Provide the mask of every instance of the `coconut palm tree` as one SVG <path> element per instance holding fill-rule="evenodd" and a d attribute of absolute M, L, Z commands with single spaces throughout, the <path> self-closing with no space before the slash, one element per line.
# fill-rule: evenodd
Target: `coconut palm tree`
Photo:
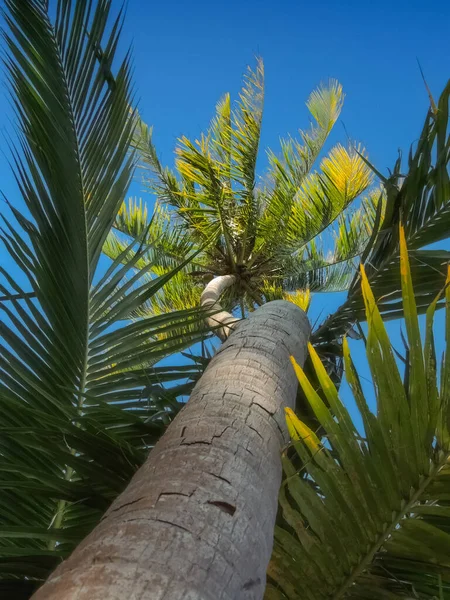
<path fill-rule="evenodd" d="M 4 395 L 23 405 L 37 398 L 33 422 L 19 433 L 15 422 L 8 433 L 22 441 L 20 464 L 9 444 L 11 470 L 19 475 L 4 514 L 9 514 L 23 482 L 21 468 L 32 451 L 41 465 L 54 468 L 49 447 L 37 454 L 36 422 L 48 423 L 37 409 L 58 405 L 60 389 L 70 391 L 65 426 L 55 420 L 40 436 L 59 438 L 62 462 L 56 482 L 34 464 L 32 470 L 45 484 L 46 499 L 57 497 L 56 511 L 32 531 L 18 525 L 7 532 L 3 568 L 11 583 L 25 565 L 31 567 L 21 585 L 40 578 L 49 564 L 31 557 L 61 559 L 70 551 L 76 523 L 90 529 L 100 514 L 87 511 L 86 487 L 76 485 L 98 475 L 103 498 L 112 498 L 125 483 L 114 472 L 130 455 L 117 453 L 106 461 L 107 445 L 97 463 L 97 437 L 115 446 L 125 410 L 108 422 L 99 409 L 106 403 L 130 401 L 127 419 L 142 427 L 132 404 L 140 400 L 144 389 L 152 399 L 158 374 L 151 362 L 193 340 L 195 321 L 180 334 L 183 319 L 198 319 L 198 310 L 173 315 L 162 310 L 177 297 L 167 267 L 177 268 L 178 285 L 193 289 L 193 277 L 215 277 L 204 291 L 204 305 L 214 308 L 214 324 L 225 333 L 237 305 L 245 316 L 214 357 L 189 400 L 123 494 L 119 496 L 90 535 L 37 593 L 36 598 L 96 598 L 134 596 L 144 598 L 260 598 L 264 592 L 266 566 L 270 557 L 281 470 L 279 455 L 286 438 L 282 407 L 294 407 L 297 386 L 289 355 L 303 364 L 310 327 L 304 312 L 293 302 L 275 301 L 253 310 L 256 304 L 299 287 L 302 307 L 304 292 L 314 286 L 316 272 L 324 277 L 342 268 L 348 282 L 355 272 L 349 260 L 362 252 L 336 254 L 341 244 L 348 249 L 360 222 L 369 223 L 364 246 L 364 256 L 391 240 L 389 260 L 396 254 L 395 231 L 379 232 L 384 202 L 367 203 L 357 220 L 342 223 L 343 236 L 331 258 L 312 241 L 356 196 L 371 176 L 362 152 L 338 149 L 323 163 L 321 172 L 311 175 L 309 161 L 316 157 L 339 106 L 340 87 L 334 84 L 318 93 L 318 106 L 328 102 L 329 121 L 317 110 L 317 126 L 303 136 L 303 143 L 291 140 L 283 144 L 283 158 L 272 157 L 269 181 L 257 189 L 253 184 L 260 125 L 260 66 L 246 84 L 239 108 L 217 126 L 222 139 L 213 133 L 201 139 L 199 149 L 185 139 L 180 150 L 179 178 L 159 166 L 151 142 L 146 145 L 163 190 L 183 223 L 192 225 L 189 239 L 197 253 L 190 266 L 180 260 L 179 243 L 186 243 L 184 228 L 167 229 L 160 215 L 148 223 L 141 219 L 132 225 L 142 232 L 124 244 L 120 236 L 103 243 L 119 208 L 129 177 L 121 177 L 127 147 L 137 118 L 129 113 L 129 98 L 125 93 L 119 108 L 110 103 L 128 81 L 126 66 L 111 78 L 111 65 L 119 26 L 113 27 L 112 39 L 102 40 L 108 3 L 101 3 L 90 17 L 88 2 L 58 2 L 55 23 L 50 23 L 47 4 L 36 0 L 25 3 L 8 0 L 9 62 L 14 92 L 23 128 L 25 164 L 18 159 L 19 182 L 36 223 L 21 221 L 31 238 L 31 246 L 12 232 L 4 237 L 15 257 L 29 275 L 41 310 L 30 301 L 25 312 L 20 303 L 31 299 L 18 288 L 4 292 L 20 317 L 14 324 L 37 345 L 32 353 L 16 340 L 22 363 L 10 351 L 3 365 L 7 376 Z M 385 224 L 396 220 L 399 200 L 420 213 L 413 225 L 419 229 L 448 203 L 446 183 L 447 155 L 442 144 L 442 122 L 447 127 L 446 112 L 435 114 L 426 131 L 430 154 L 435 137 L 439 148 L 436 166 L 413 162 L 401 189 L 395 180 L 387 191 Z M 109 270 L 93 281 L 100 249 L 120 248 Z M 90 236 L 82 246 L 66 228 L 81 226 L 66 210 L 81 210 Z M 67 253 L 73 262 L 83 246 L 89 269 L 83 278 L 63 264 Z M 82 281 L 85 301 L 84 330 L 75 318 Z M 228 278 L 226 311 L 216 311 L 224 276 Z M 429 293 L 442 282 L 442 275 L 427 268 Z M 77 353 L 71 336 L 85 331 L 83 351 Z M 139 149 L 146 130 L 139 122 L 133 145 Z M 428 189 L 416 210 L 412 190 Z M 204 272 L 207 257 L 223 271 Z M 117 330 L 117 321 L 131 317 L 140 319 Z M 78 202 L 67 202 L 67 190 L 78 190 Z M 114 224 L 131 221 L 123 207 Z M 11 542 L 15 538 L 32 538 L 33 546 Z M 46 551 L 37 541 L 51 537 Z M 284 272 L 272 256 L 277 249 Z M 156 223 L 161 232 L 155 239 L 152 228 Z M 63 328 L 62 310 L 71 328 Z M 62 288 L 67 278 L 72 285 L 68 292 Z M 118 112 L 124 129 L 114 123 Z M 62 494 L 75 490 L 81 495 L 75 497 Z"/>

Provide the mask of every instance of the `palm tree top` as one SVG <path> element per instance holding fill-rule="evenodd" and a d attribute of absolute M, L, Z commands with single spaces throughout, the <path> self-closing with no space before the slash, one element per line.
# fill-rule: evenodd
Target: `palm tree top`
<path fill-rule="evenodd" d="M 217 103 L 215 116 L 206 132 L 194 141 L 184 136 L 177 140 L 175 170 L 162 166 L 152 141 L 152 130 L 139 118 L 134 143 L 145 171 L 144 180 L 151 191 L 157 194 L 156 220 L 166 223 L 153 238 L 153 245 L 163 247 L 176 260 L 185 250 L 181 247 L 187 240 L 202 250 L 189 268 L 190 285 L 221 275 L 234 275 L 234 284 L 226 293 L 226 305 L 231 310 L 240 305 L 243 311 L 268 300 L 282 297 L 286 292 L 327 291 L 346 288 L 354 272 L 353 259 L 359 255 L 372 230 L 379 191 L 368 192 L 359 210 L 345 211 L 372 185 L 373 173 L 363 158 L 364 150 L 358 146 L 335 145 L 321 160 L 317 170 L 312 170 L 340 113 L 344 99 L 342 87 L 335 79 L 313 91 L 306 103 L 314 122 L 307 131 L 299 131 L 299 138 L 289 137 L 280 141 L 280 152 L 267 151 L 268 167 L 263 177 L 258 177 L 257 172 L 264 99 L 264 69 L 262 60 L 258 58 L 255 69 L 248 69 L 238 101 L 233 105 L 228 93 Z M 149 216 L 140 201 L 123 205 L 115 225 L 118 231 L 132 237 L 145 228 Z M 123 249 L 124 240 L 117 233 L 110 236 L 104 250 L 113 258 Z M 331 243 L 322 243 L 320 233 L 331 230 Z M 195 299 L 196 304 L 201 290 L 199 285 Z"/>

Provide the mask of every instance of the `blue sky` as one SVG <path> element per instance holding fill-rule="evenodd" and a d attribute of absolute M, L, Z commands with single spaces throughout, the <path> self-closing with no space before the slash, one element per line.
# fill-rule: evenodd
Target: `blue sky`
<path fill-rule="evenodd" d="M 135 60 L 135 78 L 143 117 L 154 126 L 155 143 L 164 162 L 171 163 L 177 137 L 182 134 L 195 137 L 207 126 L 216 102 L 225 91 L 237 95 L 246 66 L 254 63 L 255 54 L 263 57 L 266 74 L 266 94 L 262 146 L 277 150 L 279 137 L 308 126 L 308 113 L 304 104 L 311 90 L 321 82 L 333 77 L 343 83 L 346 99 L 340 122 L 335 127 L 330 142 L 345 141 L 347 135 L 365 146 L 373 163 L 383 174 L 394 164 L 400 148 L 405 155 L 420 133 L 429 102 L 417 63 L 419 59 L 432 94 L 437 98 L 450 75 L 450 46 L 448 39 L 450 4 L 442 0 L 431 3 L 420 1 L 321 1 L 314 3 L 295 0 L 275 2 L 250 0 L 238 1 L 141 3 L 130 0 L 125 31 L 133 45 Z M 332 312 L 345 299 L 345 294 L 323 294 L 314 298 L 311 313 L 312 319 Z M 363 380 L 369 375 L 362 352 L 361 342 L 352 343 Z M 402 349 L 398 322 L 388 326 L 396 348 Z M 438 348 L 443 349 L 442 335 L 437 335 Z M 265 161 L 263 152 L 259 167 L 263 171 Z M 443 313 L 437 316 L 439 326 L 443 321 Z"/>
<path fill-rule="evenodd" d="M 347 97 L 342 119 L 350 136 L 365 144 L 373 160 L 382 171 L 392 165 L 399 147 L 407 150 L 417 135 L 427 107 L 428 99 L 416 62 L 419 58 L 431 89 L 437 95 L 446 82 L 450 60 L 448 29 L 450 22 L 450 4 L 442 0 L 431 3 L 398 0 L 390 2 L 321 1 L 317 3 L 281 0 L 277 3 L 265 0 L 169 2 L 144 2 L 129 0 L 124 40 L 133 42 L 135 61 L 135 79 L 142 110 L 147 120 L 154 124 L 156 139 L 161 153 L 169 158 L 177 136 L 181 134 L 195 135 L 206 125 L 218 98 L 226 91 L 237 92 L 245 69 L 255 55 L 261 55 L 265 61 L 267 84 L 263 145 L 276 147 L 279 136 L 305 126 L 307 117 L 304 102 L 314 86 L 332 76 L 343 84 Z M 342 125 L 336 128 L 337 134 L 344 135 Z"/>
<path fill-rule="evenodd" d="M 266 71 L 266 98 L 262 145 L 277 150 L 279 137 L 308 126 L 308 114 L 304 103 L 313 88 L 332 77 L 343 83 L 346 101 L 340 122 L 336 125 L 332 141 L 346 141 L 346 133 L 366 147 L 371 160 L 382 173 L 393 166 L 399 147 L 406 153 L 419 134 L 428 105 L 428 99 L 416 61 L 418 56 L 432 93 L 437 98 L 450 73 L 450 45 L 448 39 L 450 4 L 444 0 L 429 2 L 405 0 L 368 2 L 322 0 L 317 3 L 281 0 L 277 3 L 265 0 L 191 1 L 148 2 L 143 0 L 129 0 L 123 36 L 123 46 L 132 45 L 134 58 L 134 81 L 142 115 L 154 127 L 155 141 L 163 162 L 171 163 L 177 137 L 184 134 L 195 138 L 207 125 L 216 102 L 224 92 L 230 91 L 236 97 L 246 68 L 258 54 L 264 59 Z M 1 177 L 0 188 L 12 203 L 20 205 L 17 192 L 4 155 L 0 155 Z M 315 300 L 313 315 L 330 313 L 344 297 L 325 295 Z M 4 91 L 0 98 L 0 130 L 12 133 L 11 114 Z M 132 194 L 141 194 L 141 185 L 137 182 L 133 185 Z M 7 152 L 4 136 L 0 136 L 2 151 Z M 265 161 L 263 153 L 259 166 L 263 171 Z"/>

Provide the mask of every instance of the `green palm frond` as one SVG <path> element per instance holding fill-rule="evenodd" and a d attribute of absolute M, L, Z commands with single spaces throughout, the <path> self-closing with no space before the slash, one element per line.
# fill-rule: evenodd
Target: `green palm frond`
<path fill-rule="evenodd" d="M 261 129 L 264 92 L 264 70 L 262 61 L 258 60 L 255 70 L 249 69 L 237 106 L 232 108 L 228 94 L 216 106 L 216 116 L 213 120 L 207 133 L 194 144 L 185 137 L 181 137 L 177 152 L 177 168 L 183 181 L 191 183 L 191 190 L 183 189 L 187 201 L 183 207 L 178 206 L 179 213 L 188 213 L 190 219 L 197 217 L 204 230 L 206 224 L 200 220 L 202 215 L 208 224 L 205 232 L 209 237 L 215 229 L 223 236 L 229 262 L 242 261 L 246 253 L 248 245 L 252 246 L 254 234 L 254 226 L 258 210 L 257 199 L 255 195 L 255 173 Z"/>
<path fill-rule="evenodd" d="M 165 286 L 149 299 L 146 304 L 138 308 L 132 316 L 137 317 L 148 316 L 154 314 L 160 314 L 169 313 L 173 311 L 180 311 L 184 309 L 192 309 L 200 305 L 200 297 L 204 286 L 198 284 L 193 276 L 185 271 L 178 271 Z"/>
<path fill-rule="evenodd" d="M 122 204 L 114 224 L 115 231 L 110 232 L 102 250 L 109 258 L 115 260 L 121 257 L 122 262 L 128 262 L 133 254 L 126 249 L 139 237 L 145 242 L 146 253 L 135 264 L 136 272 L 149 271 L 140 278 L 150 280 L 155 276 L 162 276 L 172 272 L 172 278 L 156 293 L 130 313 L 130 318 L 139 318 L 199 307 L 203 280 L 206 275 L 201 256 L 196 256 L 186 264 L 185 258 L 194 251 L 195 247 L 184 227 L 173 225 L 173 215 L 169 214 L 167 208 L 156 202 L 152 216 L 149 220 L 147 206 L 140 200 L 130 199 Z M 185 332 L 194 332 L 191 323 Z M 203 328 L 199 322 L 198 327 Z"/>
<path fill-rule="evenodd" d="M 401 285 L 406 329 L 409 349 L 405 375 L 402 379 L 374 296 L 363 268 L 362 284 L 368 330 L 366 351 L 376 396 L 376 412 L 370 408 L 351 358 L 348 343 L 344 340 L 345 373 L 363 421 L 364 433 L 358 432 L 314 348 L 310 345 L 310 354 L 326 402 L 318 395 L 301 368 L 295 365 L 300 384 L 323 432 L 319 437 L 290 410 L 287 417 L 295 455 L 286 453 L 283 459 L 285 477 L 279 497 L 283 521 L 276 528 L 274 553 L 268 573 L 270 582 L 266 594 L 266 599 L 390 598 L 446 598 L 450 593 L 449 549 L 450 545 L 450 513 L 448 508 L 450 461 L 450 445 L 448 389 L 450 366 L 447 346 L 438 383 L 433 335 L 433 319 L 438 301 L 438 296 L 427 310 L 425 340 L 422 344 L 405 239 L 401 231 Z M 447 311 L 446 340 L 450 340 L 450 292 L 447 286 L 445 297 Z"/>
<path fill-rule="evenodd" d="M 409 175 L 403 182 L 397 198 L 392 204 L 400 204 L 405 218 L 405 230 L 411 248 L 418 248 L 447 238 L 450 224 L 450 183 L 448 169 L 448 159 L 450 147 L 448 115 L 450 88 L 449 81 L 438 102 L 437 113 L 431 108 L 428 115 L 420 138 L 415 153 L 410 153 L 408 164 L 409 168 Z M 435 158 L 433 163 L 434 151 Z"/>
<path fill-rule="evenodd" d="M 138 237 L 144 235 L 149 228 L 149 218 L 147 205 L 141 199 L 133 198 L 129 198 L 128 202 L 124 202 L 121 206 L 117 214 L 114 226 L 117 230 L 132 237 Z M 154 225 L 152 222 L 152 234 L 154 229 Z M 145 240 L 148 244 L 148 236 Z"/>
<path fill-rule="evenodd" d="M 116 54 L 122 19 L 109 23 L 110 2 L 90 3 L 59 0 L 53 13 L 44 0 L 6 0 L 6 67 L 20 131 L 18 148 L 14 152 L 15 177 L 26 206 L 25 216 L 11 205 L 16 222 L 4 221 L 0 237 L 15 265 L 14 277 L 1 266 L 0 383 L 0 596 L 12 591 L 14 599 L 47 576 L 99 520 L 105 508 L 124 486 L 179 407 L 177 395 L 188 393 L 199 368 L 154 366 L 159 360 L 201 338 L 168 334 L 186 323 L 203 320 L 197 309 L 129 321 L 129 316 L 163 288 L 177 272 L 149 276 L 152 267 L 147 262 L 142 272 L 136 269 L 148 251 L 145 238 L 146 230 L 137 234 L 106 268 L 97 266 L 108 233 L 116 219 L 133 174 L 135 158 L 129 151 L 135 120 L 129 109 L 131 101 L 129 55 L 121 63 Z M 109 76 L 112 63 L 118 65 L 114 79 Z M 180 383 L 169 390 L 162 388 L 165 382 Z M 182 272 L 187 258 L 176 267 Z"/>
<path fill-rule="evenodd" d="M 448 237 L 450 222 L 450 187 L 448 170 L 450 151 L 450 138 L 448 134 L 448 110 L 450 87 L 449 82 L 440 96 L 437 115 L 430 109 L 415 150 L 410 151 L 407 174 L 401 174 L 401 162 L 399 158 L 389 179 L 382 178 L 386 193 L 385 214 L 382 225 L 363 256 L 367 274 L 375 295 L 380 302 L 380 309 L 387 318 L 396 318 L 402 314 L 398 273 L 399 257 L 398 226 L 401 219 L 404 224 L 406 237 L 411 254 L 413 277 L 419 312 L 424 312 L 443 285 L 446 277 L 446 265 L 450 258 L 449 252 L 425 249 L 428 245 L 438 242 Z M 364 313 L 359 276 L 354 278 L 346 303 L 320 326 L 313 336 L 314 341 L 319 343 L 338 338 L 348 330 L 354 322 L 364 318 Z"/>
<path fill-rule="evenodd" d="M 224 140 L 226 149 L 226 139 L 228 134 L 231 140 L 229 155 L 231 159 L 231 175 L 233 180 L 239 183 L 242 188 L 240 195 L 241 202 L 250 206 L 253 204 L 253 195 L 255 183 L 255 171 L 260 139 L 264 99 L 264 66 L 261 59 L 257 59 L 255 70 L 248 69 L 236 109 L 231 109 L 228 120 L 226 111 L 221 126 L 216 129 L 220 137 L 216 140 L 212 139 L 213 147 L 222 146 Z"/>
<path fill-rule="evenodd" d="M 330 292 L 347 290 L 355 275 L 360 257 L 370 241 L 377 218 L 377 206 L 380 202 L 379 221 L 383 220 L 384 195 L 380 188 L 372 191 L 361 201 L 361 207 L 355 211 L 342 213 L 331 227 L 326 232 L 328 239 L 315 238 L 299 252 L 291 256 L 286 263 L 283 285 L 286 289 L 302 288 L 317 292 Z"/>
<path fill-rule="evenodd" d="M 151 261 L 155 266 L 154 273 L 161 274 L 161 269 L 165 270 L 178 267 L 185 259 L 187 255 L 193 252 L 196 248 L 186 229 L 179 223 L 173 222 L 177 219 L 163 206 L 156 201 L 153 209 L 153 213 L 149 219 L 147 204 L 140 199 L 129 198 L 128 202 L 123 202 L 120 208 L 114 223 L 114 230 L 110 231 L 103 247 L 103 252 L 110 258 L 114 260 L 123 252 L 128 244 L 139 238 L 147 248 L 145 256 L 135 268 L 142 268 Z M 198 260 L 192 260 L 191 265 L 201 266 Z"/>
<path fill-rule="evenodd" d="M 291 194 L 295 194 L 298 188 L 303 183 L 304 177 L 308 175 L 323 148 L 325 142 L 333 127 L 340 115 L 343 106 L 344 96 L 342 86 L 335 80 L 330 80 L 327 85 L 323 84 L 311 93 L 306 103 L 307 107 L 315 121 L 312 125 L 310 131 L 299 131 L 301 142 L 292 137 L 281 140 L 281 159 L 269 150 L 269 157 L 272 167 L 270 172 L 276 186 L 280 185 L 291 186 Z"/>
<path fill-rule="evenodd" d="M 258 150 L 261 124 L 264 89 L 263 81 L 264 77 L 262 61 L 258 61 L 255 70 L 249 71 L 236 108 L 231 107 L 230 99 L 227 94 L 217 105 L 216 114 L 207 133 L 194 143 L 185 137 L 180 138 L 177 150 L 177 169 L 179 178 L 170 170 L 161 166 L 151 138 L 151 130 L 139 119 L 136 136 L 133 143 L 140 155 L 141 159 L 151 170 L 150 188 L 162 200 L 177 210 L 180 218 L 195 231 L 198 237 L 203 243 L 218 231 L 223 235 L 228 259 L 233 260 L 235 250 L 231 244 L 238 233 L 254 221 L 256 207 L 254 195 L 256 161 Z"/>
<path fill-rule="evenodd" d="M 193 183 L 189 179 L 179 178 L 170 168 L 162 166 L 152 139 L 152 129 L 137 115 L 134 133 L 131 145 L 138 155 L 139 166 L 145 170 L 144 182 L 150 191 L 156 195 L 159 202 L 168 206 L 178 211 L 178 219 L 191 228 L 191 236 L 204 243 L 210 234 L 210 222 L 201 210 L 193 211 L 186 211 L 191 205 L 191 200 L 195 190 Z"/>
<path fill-rule="evenodd" d="M 149 168 L 153 178 L 148 182 L 151 183 L 151 190 L 156 192 L 160 199 L 174 206 L 182 205 L 182 194 L 177 180 L 175 176 L 169 168 L 164 168 L 159 161 L 156 150 L 152 138 L 152 128 L 147 125 L 137 113 L 136 118 L 136 125 L 131 143 L 132 147 L 136 150 L 140 166 L 144 168 Z"/>
<path fill-rule="evenodd" d="M 373 178 L 373 173 L 356 151 L 352 149 L 348 152 L 343 146 L 339 145 L 331 150 L 328 156 L 322 160 L 320 172 L 316 172 L 305 178 L 296 195 L 291 207 L 291 213 L 287 222 L 285 232 L 287 244 L 295 248 L 301 246 L 315 237 L 325 229 L 359 196 L 364 192 L 371 183 Z"/>
<path fill-rule="evenodd" d="M 191 188 L 183 190 L 184 205 L 178 208 L 178 212 L 187 222 L 198 225 L 196 232 L 205 242 L 216 231 L 221 233 L 224 239 L 229 261 L 233 261 L 234 254 L 232 242 L 237 232 L 236 209 L 232 190 L 222 178 L 222 168 L 211 156 L 208 137 L 203 135 L 194 145 L 187 137 L 182 137 L 176 150 L 177 156 L 177 168 L 183 179 L 191 184 Z"/>
<path fill-rule="evenodd" d="M 315 121 L 310 130 L 306 132 L 299 130 L 301 141 L 291 138 L 281 140 L 281 154 L 279 158 L 272 150 L 268 152 L 270 167 L 267 178 L 268 182 L 267 187 L 263 195 L 263 212 L 261 216 L 258 229 L 260 238 L 257 247 L 263 244 L 267 246 L 276 241 L 279 225 L 288 221 L 292 204 L 299 190 L 315 163 L 342 109 L 344 97 L 342 87 L 336 80 L 331 80 L 327 85 L 323 85 L 312 92 L 306 104 Z"/>

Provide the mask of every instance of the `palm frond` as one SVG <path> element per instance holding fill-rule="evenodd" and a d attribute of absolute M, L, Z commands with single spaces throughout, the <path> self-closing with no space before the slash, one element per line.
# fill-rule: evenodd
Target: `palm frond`
<path fill-rule="evenodd" d="M 129 109 L 131 103 L 129 55 L 120 63 L 114 78 L 109 77 L 111 66 L 117 62 L 116 52 L 122 19 L 109 23 L 110 2 L 58 2 L 54 14 L 43 0 L 6 0 L 6 67 L 20 131 L 18 148 L 12 151 L 17 185 L 28 209 L 25 216 L 12 206 L 15 224 L 5 219 L 0 237 L 15 264 L 15 277 L 0 266 L 0 308 L 4 317 L 0 324 L 0 522 L 0 594 L 13 587 L 19 594 L 47 576 L 97 522 L 107 505 L 122 489 L 179 406 L 176 395 L 188 392 L 199 369 L 154 366 L 159 360 L 201 338 L 168 334 L 184 323 L 203 319 L 197 309 L 130 322 L 129 315 L 161 290 L 177 271 L 147 278 L 151 265 L 139 272 L 136 267 L 148 251 L 143 234 L 133 239 L 105 270 L 96 268 L 107 234 L 114 223 L 133 174 L 134 156 L 128 153 L 135 120 Z M 162 387 L 165 382 L 180 383 L 168 392 Z M 17 282 L 20 271 L 28 285 Z M 186 258 L 176 267 L 181 271 L 186 265 Z"/>
<path fill-rule="evenodd" d="M 445 280 L 448 252 L 427 250 L 426 246 L 447 238 L 449 233 L 450 189 L 448 172 L 450 140 L 447 134 L 450 87 L 449 82 L 440 96 L 437 116 L 431 109 L 427 115 L 423 129 L 415 150 L 411 149 L 408 161 L 408 173 L 401 174 L 401 159 L 399 158 L 389 178 L 382 178 L 386 193 L 386 208 L 382 225 L 362 257 L 368 277 L 377 298 L 383 298 L 383 303 L 380 307 L 384 314 L 393 318 L 402 314 L 401 306 L 398 302 L 400 290 L 398 277 L 399 253 L 398 226 L 401 219 L 404 224 L 405 234 L 411 253 L 414 286 L 418 294 L 418 311 L 423 312 L 442 287 Z M 314 334 L 314 340 L 319 343 L 342 336 L 353 322 L 364 318 L 360 280 L 356 276 L 349 291 L 348 299 L 341 308 L 326 320 Z"/>
<path fill-rule="evenodd" d="M 160 269 L 159 275 L 162 269 L 170 269 L 178 267 L 185 259 L 188 254 L 195 252 L 196 246 L 189 233 L 181 224 L 176 222 L 176 216 L 169 212 L 167 208 L 158 202 L 155 203 L 151 217 L 149 217 L 147 205 L 141 199 L 129 198 L 127 202 L 122 203 L 114 223 L 114 230 L 109 233 L 102 251 L 111 259 L 116 259 L 129 243 L 138 239 L 148 248 L 145 256 L 135 268 L 141 268 L 150 262 Z M 189 263 L 193 266 L 202 266 L 198 258 Z"/>
<path fill-rule="evenodd" d="M 287 408 L 287 419 L 295 455 L 283 457 L 285 478 L 280 495 L 283 522 L 276 528 L 274 553 L 268 573 L 271 581 L 266 593 L 266 599 L 385 598 L 429 598 L 446 597 L 450 592 L 448 550 L 450 546 L 450 514 L 448 510 L 448 481 L 450 449 L 448 382 L 450 374 L 447 350 L 438 385 L 433 334 L 433 319 L 439 296 L 427 310 L 425 341 L 422 345 L 405 239 L 403 229 L 400 234 L 401 282 L 409 355 L 405 376 L 402 380 L 381 316 L 363 268 L 361 274 L 368 331 L 366 352 L 374 385 L 377 405 L 375 414 L 368 404 L 351 358 L 348 343 L 344 340 L 345 373 L 363 421 L 364 433 L 358 431 L 318 356 L 311 344 L 309 350 L 325 400 L 318 395 L 300 367 L 294 365 L 302 388 L 323 432 L 319 437 Z M 446 288 L 447 329 L 449 328 L 450 293 Z"/>
<path fill-rule="evenodd" d="M 342 87 L 336 80 L 331 80 L 327 85 L 322 85 L 311 93 L 306 104 L 315 121 L 310 130 L 306 132 L 299 130 L 301 141 L 291 138 L 281 140 L 281 154 L 279 158 L 272 150 L 268 152 L 270 167 L 267 177 L 268 183 L 263 194 L 263 212 L 261 216 L 258 230 L 259 240 L 256 244 L 258 249 L 263 244 L 269 247 L 271 242 L 276 242 L 280 224 L 288 221 L 294 199 L 320 153 L 327 138 L 339 116 L 342 109 L 344 97 Z"/>
<path fill-rule="evenodd" d="M 286 224 L 286 243 L 294 248 L 301 246 L 315 237 L 325 229 L 371 184 L 373 177 L 372 172 L 357 152 L 351 148 L 348 152 L 343 146 L 339 145 L 331 150 L 328 156 L 321 161 L 321 171 L 309 175 L 303 182 L 296 195 L 291 207 L 291 213 Z"/>
<path fill-rule="evenodd" d="M 177 150 L 177 166 L 178 178 L 168 169 L 161 167 L 151 137 L 151 130 L 139 119 L 134 143 L 144 164 L 150 167 L 153 176 L 150 181 L 151 188 L 159 198 L 177 210 L 179 217 L 195 231 L 203 243 L 214 235 L 223 236 L 228 259 L 234 261 L 237 250 L 233 245 L 237 235 L 254 223 L 256 212 L 254 191 L 256 162 L 261 128 L 264 88 L 264 70 L 262 61 L 258 60 L 255 70 L 249 69 L 236 109 L 231 106 L 228 94 L 216 106 L 216 114 L 207 133 L 194 143 L 185 137 L 180 138 Z M 253 235 L 249 228 L 245 235 Z"/>
<path fill-rule="evenodd" d="M 379 221 L 383 220 L 384 195 L 382 190 L 376 189 L 363 198 L 359 209 L 351 212 L 343 212 L 332 226 L 324 232 L 324 238 L 315 238 L 299 252 L 294 254 L 287 259 L 284 271 L 283 287 L 287 289 L 304 288 L 316 292 L 324 292 L 343 291 L 348 289 L 354 277 L 358 266 L 359 258 L 364 252 L 373 234 L 378 213 L 377 207 L 380 202 Z"/>
<path fill-rule="evenodd" d="M 184 271 L 178 271 L 164 287 L 156 294 L 151 297 L 146 304 L 135 311 L 132 316 L 137 317 L 147 316 L 155 314 L 161 314 L 188 309 L 192 309 L 200 305 L 200 297 L 203 290 L 203 285 L 200 285 L 191 274 Z"/>
<path fill-rule="evenodd" d="M 294 194 L 303 182 L 304 177 L 309 174 L 320 153 L 327 138 L 340 115 L 345 97 L 341 85 L 335 80 L 330 80 L 327 85 L 323 84 L 311 93 L 306 103 L 307 107 L 315 121 L 312 125 L 310 131 L 299 131 L 301 141 L 291 138 L 281 140 L 281 161 L 272 151 L 268 151 L 272 167 L 271 172 L 275 182 L 281 183 L 282 179 L 293 185 L 292 190 Z"/>

